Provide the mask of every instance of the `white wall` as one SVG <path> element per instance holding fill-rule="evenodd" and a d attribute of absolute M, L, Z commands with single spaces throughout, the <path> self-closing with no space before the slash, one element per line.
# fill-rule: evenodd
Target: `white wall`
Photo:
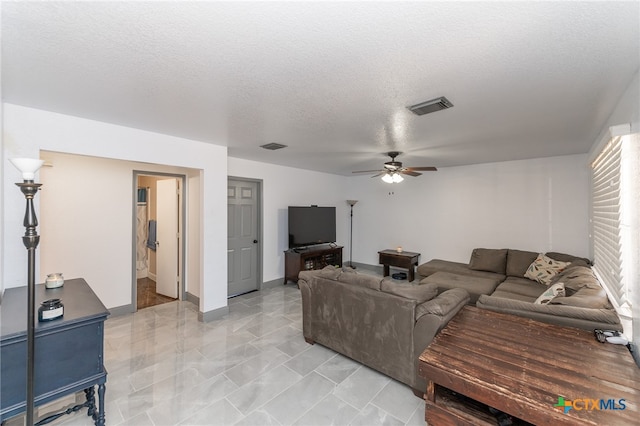
<path fill-rule="evenodd" d="M 301 205 L 336 206 L 336 228 L 337 243 L 345 246 L 343 253 L 343 262 L 348 259 L 348 207 L 345 187 L 349 178 L 341 176 L 286 167 L 229 157 L 228 162 L 228 170 L 229 176 L 262 180 L 263 198 L 263 281 L 267 281 L 284 278 L 284 251 L 288 249 L 287 210 L 288 206 Z"/>
<path fill-rule="evenodd" d="M 63 272 L 66 278 L 84 277 L 107 307 L 117 307 L 132 303 L 131 296 L 133 283 L 132 274 L 133 251 L 132 246 L 132 216 L 133 170 L 139 170 L 189 175 L 200 171 L 181 168 L 42 151 L 41 156 L 51 167 L 43 167 L 40 172 L 40 181 L 43 185 L 39 195 L 41 206 L 39 221 L 39 231 L 41 242 L 39 247 L 40 271 L 38 282 L 43 282 L 49 272 Z M 188 263 L 198 265 L 200 255 L 197 250 L 186 255 Z M 186 275 L 186 285 L 199 286 L 199 281 Z M 196 198 L 199 194 L 185 193 L 186 198 Z"/>
<path fill-rule="evenodd" d="M 22 156 L 37 158 L 42 150 L 181 167 L 201 170 L 201 182 L 199 190 L 201 194 L 200 217 L 201 232 L 199 265 L 200 271 L 200 311 L 204 313 L 227 306 L 226 268 L 226 185 L 227 169 L 217 159 L 226 157 L 226 147 L 159 134 L 10 104 L 4 104 L 4 167 L 8 164 L 7 158 Z M 26 281 L 26 252 L 21 243 L 23 209 L 14 208 L 25 204 L 21 194 L 14 188 L 13 181 L 19 178 L 17 171 L 2 182 L 6 194 L 4 210 L 4 260 L 6 267 L 2 274 L 5 288 L 24 285 Z M 129 247 L 126 262 L 121 265 L 111 262 L 112 274 L 108 285 L 125 282 L 128 287 L 131 279 L 131 229 L 127 230 L 126 241 Z M 104 251 L 113 253 L 120 262 L 120 254 L 114 254 L 123 247 L 111 239 L 104 242 Z M 110 229 L 111 213 L 106 209 L 102 215 L 93 219 L 103 225 L 105 229 Z M 118 295 L 109 303 L 120 303 L 122 296 Z"/>
<path fill-rule="evenodd" d="M 425 172 L 421 177 L 408 177 L 400 184 L 387 184 L 376 178 L 362 177 L 349 178 L 349 192 L 358 202 L 354 208 L 354 262 L 378 264 L 377 251 L 402 246 L 406 251 L 421 252 L 421 263 L 433 258 L 467 262 L 474 247 L 509 248 L 536 251 L 559 251 L 586 257 L 588 250 L 588 171 L 586 165 L 586 155 L 567 156 L 446 168 L 442 168 L 437 172 Z"/>
<path fill-rule="evenodd" d="M 4 282 L 3 278 L 4 264 L 4 233 L 1 227 L 4 222 L 4 185 L 0 185 L 0 302 L 4 293 Z M 5 182 L 5 175 L 4 144 L 3 125 L 4 119 L 2 97 L 2 57 L 0 53 L 0 182 Z M 0 3 L 0 23 L 2 18 L 2 6 Z M 0 46 L 2 46 L 2 31 L 0 31 Z"/>

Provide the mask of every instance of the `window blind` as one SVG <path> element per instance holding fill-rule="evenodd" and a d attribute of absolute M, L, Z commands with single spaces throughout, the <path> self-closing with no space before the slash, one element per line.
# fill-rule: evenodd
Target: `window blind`
<path fill-rule="evenodd" d="M 621 222 L 621 174 L 622 138 L 616 137 L 608 143 L 592 164 L 592 224 L 594 255 L 594 269 L 603 283 L 607 288 L 616 305 L 621 306 L 627 302 L 622 265 Z"/>

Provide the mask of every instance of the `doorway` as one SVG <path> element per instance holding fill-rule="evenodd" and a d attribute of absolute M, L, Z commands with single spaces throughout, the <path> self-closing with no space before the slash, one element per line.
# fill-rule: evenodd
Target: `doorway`
<path fill-rule="evenodd" d="M 136 310 L 184 298 L 184 238 L 184 224 L 185 202 L 183 197 L 185 180 L 185 176 L 150 172 L 134 172 L 135 224 L 134 243 L 135 247 L 134 270 L 135 277 L 132 290 L 132 300 Z"/>
<path fill-rule="evenodd" d="M 261 234 L 261 222 L 262 218 L 261 207 L 261 181 L 238 178 L 228 178 L 228 297 L 232 297 L 258 290 L 262 281 L 261 255 L 262 251 Z"/>

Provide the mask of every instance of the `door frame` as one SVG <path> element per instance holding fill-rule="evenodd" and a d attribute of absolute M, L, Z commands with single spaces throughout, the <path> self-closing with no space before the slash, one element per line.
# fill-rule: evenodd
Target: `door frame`
<path fill-rule="evenodd" d="M 186 267 L 186 242 L 187 236 L 186 229 L 187 223 L 186 206 L 187 182 L 186 175 L 180 174 L 157 172 L 137 170 L 133 170 L 132 189 L 132 257 L 131 263 L 132 267 L 131 297 L 133 308 L 133 312 L 137 312 L 137 293 L 136 254 L 137 234 L 136 230 L 137 226 L 137 200 L 138 176 L 146 176 L 169 177 L 179 180 L 181 195 L 179 205 L 179 231 L 181 236 L 178 253 L 180 264 L 178 271 L 179 277 L 178 300 L 187 300 L 186 293 L 185 277 Z"/>
<path fill-rule="evenodd" d="M 226 181 L 232 180 L 256 183 L 257 185 L 257 221 L 257 237 L 258 241 L 257 248 L 257 272 L 256 276 L 258 281 L 258 291 L 262 291 L 263 279 L 263 180 L 261 179 L 249 178 L 233 176 L 228 176 Z"/>

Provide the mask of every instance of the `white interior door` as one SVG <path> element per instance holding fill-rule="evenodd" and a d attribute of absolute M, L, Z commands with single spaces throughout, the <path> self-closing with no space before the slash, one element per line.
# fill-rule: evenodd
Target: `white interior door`
<path fill-rule="evenodd" d="M 178 207 L 179 209 L 177 179 L 173 179 L 157 180 L 157 203 L 156 208 L 157 230 L 156 263 L 156 292 L 163 295 L 173 298 L 178 298 L 178 250 L 179 246 L 178 229 Z"/>

